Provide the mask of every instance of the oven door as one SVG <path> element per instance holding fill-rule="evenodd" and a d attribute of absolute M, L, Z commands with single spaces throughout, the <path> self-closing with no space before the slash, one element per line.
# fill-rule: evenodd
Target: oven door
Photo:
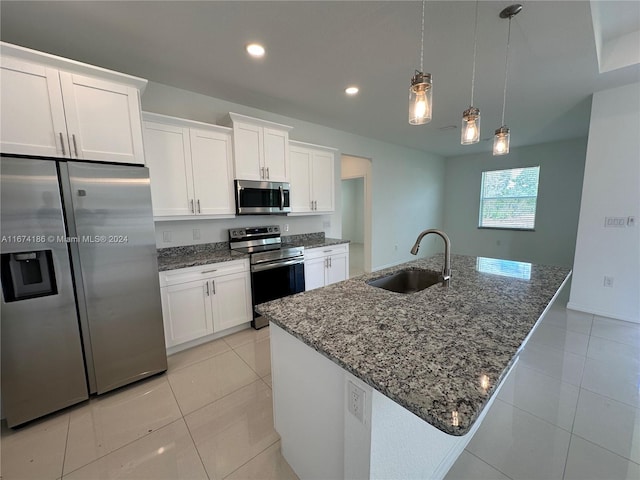
<path fill-rule="evenodd" d="M 270 214 L 285 214 L 291 212 L 290 199 L 290 184 L 282 182 L 267 182 L 240 180 L 235 180 L 236 200 L 236 214 L 241 215 Z"/>
<path fill-rule="evenodd" d="M 253 306 L 273 300 L 304 291 L 305 290 L 304 269 L 304 264 L 302 259 L 296 259 L 294 260 L 281 260 L 264 264 L 259 264 L 251 266 L 252 300 Z M 257 315 L 254 308 L 254 319 L 253 324 L 254 328 L 260 328 L 268 324 L 267 320 Z"/>

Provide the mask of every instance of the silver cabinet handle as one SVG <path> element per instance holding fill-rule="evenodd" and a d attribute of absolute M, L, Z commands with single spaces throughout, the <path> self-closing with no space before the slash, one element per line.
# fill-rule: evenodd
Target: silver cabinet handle
<path fill-rule="evenodd" d="M 78 149 L 77 145 L 76 138 L 75 134 L 72 134 L 73 143 L 74 145 L 75 155 L 78 159 L 79 156 L 78 153 Z"/>
<path fill-rule="evenodd" d="M 66 156 L 65 144 L 64 142 L 63 133 L 61 132 L 60 131 L 59 135 L 61 143 L 62 151 L 62 155 L 65 156 Z"/>
<path fill-rule="evenodd" d="M 213 280 L 211 281 L 212 285 L 213 292 L 214 296 L 216 294 L 215 281 L 216 280 Z"/>
<path fill-rule="evenodd" d="M 209 283 L 207 280 L 206 285 L 206 295 L 209 296 L 210 296 L 209 289 Z"/>
<path fill-rule="evenodd" d="M 214 269 L 210 270 L 202 271 L 201 274 L 203 274 L 212 273 L 217 271 L 217 269 Z"/>
<path fill-rule="evenodd" d="M 329 257 L 329 265 L 331 269 L 332 267 L 332 257 Z"/>
<path fill-rule="evenodd" d="M 194 201 L 192 198 L 190 201 L 190 207 L 191 213 L 195 213 L 194 208 Z"/>
<path fill-rule="evenodd" d="M 267 179 L 270 179 L 270 174 L 269 167 L 266 168 L 267 175 Z"/>
<path fill-rule="evenodd" d="M 261 179 L 265 179 L 265 169 L 266 168 L 262 167 L 260 169 L 260 177 Z"/>
<path fill-rule="evenodd" d="M 201 213 L 200 202 L 199 198 L 197 201 L 197 209 L 198 213 Z"/>

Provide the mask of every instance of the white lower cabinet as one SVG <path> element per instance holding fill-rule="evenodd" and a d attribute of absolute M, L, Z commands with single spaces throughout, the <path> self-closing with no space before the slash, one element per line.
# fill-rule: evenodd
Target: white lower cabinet
<path fill-rule="evenodd" d="M 248 260 L 233 261 L 161 272 L 160 277 L 163 316 L 166 342 L 167 348 L 187 342 L 249 322 L 252 318 L 251 303 L 250 277 Z"/>
<path fill-rule="evenodd" d="M 348 279 L 349 275 L 349 248 L 348 244 L 340 244 L 335 246 L 305 249 L 305 290 L 307 291 L 322 287 Z"/>

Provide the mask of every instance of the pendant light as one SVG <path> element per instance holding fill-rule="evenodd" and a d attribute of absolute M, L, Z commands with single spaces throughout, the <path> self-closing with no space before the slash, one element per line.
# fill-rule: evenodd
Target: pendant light
<path fill-rule="evenodd" d="M 476 0 L 475 11 L 474 42 L 473 64 L 472 73 L 471 100 L 469 108 L 463 112 L 461 132 L 461 145 L 468 145 L 478 143 L 480 139 L 480 122 L 481 120 L 479 108 L 473 106 L 474 100 L 474 92 L 476 65 L 477 43 L 477 35 L 478 7 L 479 1 Z"/>
<path fill-rule="evenodd" d="M 509 18 L 508 36 L 505 63 L 505 70 L 503 96 L 502 121 L 501 126 L 495 132 L 493 147 L 493 155 L 504 155 L 509 153 L 510 139 L 510 129 L 505 125 L 504 116 L 505 118 L 506 95 L 507 89 L 508 67 L 511 24 L 511 19 L 522 10 L 522 4 L 514 4 L 507 7 L 500 12 L 500 18 Z"/>
<path fill-rule="evenodd" d="M 416 70 L 412 78 L 409 93 L 409 123 L 413 125 L 418 125 L 425 124 L 431 121 L 432 117 L 432 76 L 428 73 L 424 73 L 423 66 L 424 40 L 424 26 L 425 0 L 422 0 L 422 18 L 421 41 L 420 70 Z"/>

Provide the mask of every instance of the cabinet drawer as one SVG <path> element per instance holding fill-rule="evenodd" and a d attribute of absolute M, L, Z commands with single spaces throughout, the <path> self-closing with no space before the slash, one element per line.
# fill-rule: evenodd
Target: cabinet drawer
<path fill-rule="evenodd" d="M 305 249 L 305 260 L 309 260 L 338 254 L 348 253 L 348 245 L 346 242 L 345 244 L 331 245 L 333 246 Z"/>
<path fill-rule="evenodd" d="M 202 279 L 213 278 L 220 276 L 249 271 L 249 263 L 248 259 L 241 259 L 228 262 L 222 262 L 199 266 L 160 272 L 159 277 L 161 287 L 179 284 Z"/>

